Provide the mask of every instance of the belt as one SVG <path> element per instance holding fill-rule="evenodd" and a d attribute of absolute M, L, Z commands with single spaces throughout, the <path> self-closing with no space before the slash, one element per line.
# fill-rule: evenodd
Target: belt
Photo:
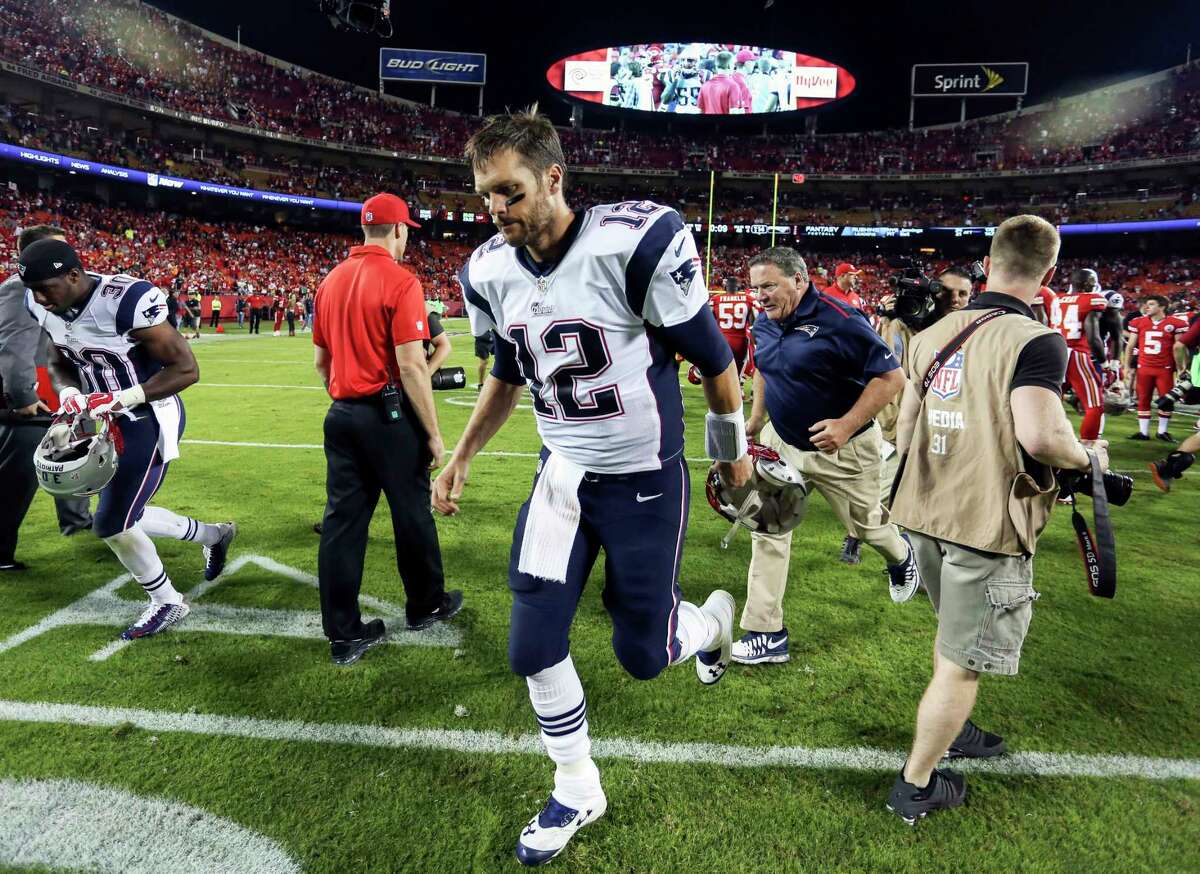
<path fill-rule="evenodd" d="M 333 403 L 340 403 L 354 405 L 378 405 L 382 404 L 382 399 L 381 392 L 377 392 L 373 394 L 363 396 L 344 398 L 335 398 Z"/>

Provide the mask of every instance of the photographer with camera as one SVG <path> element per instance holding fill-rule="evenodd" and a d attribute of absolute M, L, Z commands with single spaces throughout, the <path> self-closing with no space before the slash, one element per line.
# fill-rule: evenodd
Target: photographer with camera
<path fill-rule="evenodd" d="M 1060 488 L 1053 468 L 1080 471 L 1108 468 L 1105 441 L 1084 445 L 1075 436 L 1061 404 L 1060 393 L 1068 358 L 1064 337 L 1035 320 L 1030 305 L 1054 274 L 1060 245 L 1058 230 L 1040 217 L 1021 214 L 998 226 L 984 265 L 990 290 L 913 338 L 907 361 L 907 381 L 897 433 L 901 462 L 892 507 L 893 520 L 910 532 L 922 578 L 938 618 L 932 679 L 919 705 L 913 748 L 892 789 L 887 806 L 910 824 L 932 811 L 962 805 L 967 792 L 961 774 L 935 768 L 943 757 L 989 757 L 1005 752 L 1003 739 L 970 723 L 980 674 L 1015 675 L 1035 599 L 1032 558 Z"/>
<path fill-rule="evenodd" d="M 884 297 L 876 311 L 880 317 L 879 332 L 903 368 L 912 337 L 950 312 L 961 310 L 969 303 L 976 278 L 976 267 L 981 272 L 983 267 L 973 264 L 970 268 L 950 267 L 931 280 L 906 261 L 902 273 L 889 277 L 889 284 L 897 291 Z M 881 475 L 881 497 L 886 503 L 889 499 L 899 460 L 896 450 L 896 429 L 903 392 L 881 410 L 877 417 L 883 434 L 885 458 Z"/>

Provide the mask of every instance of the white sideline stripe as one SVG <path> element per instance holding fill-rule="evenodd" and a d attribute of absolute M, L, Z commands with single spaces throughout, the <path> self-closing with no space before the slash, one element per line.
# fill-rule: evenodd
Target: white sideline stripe
<path fill-rule="evenodd" d="M 139 796 L 125 790 L 73 780 L 28 780 L 0 779 L 0 864 L 22 868 L 36 866 L 57 870 L 83 870 L 116 874 L 204 874 L 215 871 L 252 871 L 258 874 L 299 874 L 303 870 L 274 840 L 201 808 L 164 798 Z"/>
<path fill-rule="evenodd" d="M 492 754 L 545 754 L 538 734 L 511 735 L 489 731 L 418 728 L 410 729 L 337 723 L 322 723 L 82 705 L 0 700 L 0 721 L 63 724 L 92 727 L 112 727 L 129 724 L 144 730 L 268 740 Z M 668 743 L 627 738 L 594 739 L 591 745 L 594 757 L 629 760 L 643 763 L 712 764 L 738 768 L 789 767 L 813 770 L 898 771 L 906 755 L 901 751 L 860 748 L 753 747 L 697 743 Z M 955 769 L 996 774 L 1108 778 L 1133 777 L 1155 780 L 1200 780 L 1200 760 L 1158 758 L 1137 756 L 1031 752 L 1014 754 L 989 760 L 956 760 Z"/>
<path fill-rule="evenodd" d="M 185 439 L 179 442 L 184 444 L 254 448 L 309 449 L 325 449 L 322 444 L 273 443 L 192 439 Z M 476 457 L 484 456 L 537 459 L 540 453 L 528 452 L 501 451 L 480 451 Z M 684 459 L 689 463 L 711 465 L 713 460 L 706 458 L 698 457 Z M 453 452 L 455 447 L 448 447 L 446 451 L 447 455 Z"/>
<path fill-rule="evenodd" d="M 318 587 L 317 577 L 262 555 L 244 554 L 236 557 L 216 580 L 200 583 L 186 594 L 193 608 L 181 628 L 185 630 L 325 640 L 318 611 L 281 610 L 195 602 L 198 598 L 248 565 L 255 565 L 273 573 L 314 588 Z M 0 654 L 57 628 L 80 625 L 122 627 L 138 615 L 146 603 L 117 597 L 115 591 L 133 579 L 130 574 L 124 573 L 65 607 L 45 617 L 36 624 L 0 641 Z M 420 631 L 409 631 L 402 626 L 403 608 L 384 600 L 361 593 L 359 601 L 386 620 L 392 619 L 386 642 L 391 645 L 452 648 L 462 645 L 462 631 L 441 623 Z M 92 662 L 104 661 L 133 642 L 112 641 L 87 657 Z"/>
<path fill-rule="evenodd" d="M 275 384 L 233 384 L 223 383 L 201 382 L 194 384 L 191 388 L 202 387 L 238 388 L 247 389 L 293 389 L 325 392 L 327 390 L 322 386 Z"/>

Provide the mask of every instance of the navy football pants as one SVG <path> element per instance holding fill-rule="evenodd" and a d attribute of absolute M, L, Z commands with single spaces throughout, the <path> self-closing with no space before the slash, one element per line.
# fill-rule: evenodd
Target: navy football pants
<path fill-rule="evenodd" d="M 579 599 L 601 548 L 605 553 L 605 583 L 602 600 L 613 622 L 613 650 L 624 669 L 637 679 L 653 679 L 679 655 L 675 634 L 680 593 L 678 575 L 687 522 L 690 491 L 689 475 L 682 453 L 659 470 L 625 475 L 586 474 L 579 488 L 581 519 L 572 548 L 565 584 L 521 574 L 517 568 L 530 503 L 527 499 L 517 517 L 509 568 L 509 584 L 513 594 L 509 647 L 510 664 L 515 673 L 527 677 L 562 661 L 568 654 L 570 629 Z M 542 462 L 550 455 L 543 449 Z"/>
<path fill-rule="evenodd" d="M 136 420 L 123 416 L 114 416 L 114 421 L 124 440 L 123 451 L 119 458 L 116 474 L 101 493 L 93 519 L 93 531 L 99 538 L 106 538 L 127 530 L 140 520 L 147 505 L 164 481 L 169 464 L 163 462 L 158 452 L 159 424 L 149 405 L 141 405 L 133 410 Z M 176 398 L 180 406 L 179 438 L 182 438 L 185 421 L 182 402 Z"/>

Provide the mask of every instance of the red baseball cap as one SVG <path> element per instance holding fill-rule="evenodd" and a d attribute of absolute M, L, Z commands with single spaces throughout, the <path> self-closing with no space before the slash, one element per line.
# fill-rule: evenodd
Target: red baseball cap
<path fill-rule="evenodd" d="M 852 265 L 846 262 L 838 264 L 835 270 L 835 278 L 839 278 L 844 275 L 850 274 L 855 275 L 861 274 L 862 271 L 857 269 Z"/>
<path fill-rule="evenodd" d="M 361 212 L 361 225 L 382 225 L 402 223 L 413 228 L 419 228 L 421 225 L 411 219 L 409 209 L 404 200 L 390 193 L 381 193 L 370 198 L 363 204 Z"/>
<path fill-rule="evenodd" d="M 736 63 L 739 65 L 748 61 L 753 61 L 758 59 L 758 55 L 754 52 L 746 49 L 739 51 L 736 57 Z"/>

